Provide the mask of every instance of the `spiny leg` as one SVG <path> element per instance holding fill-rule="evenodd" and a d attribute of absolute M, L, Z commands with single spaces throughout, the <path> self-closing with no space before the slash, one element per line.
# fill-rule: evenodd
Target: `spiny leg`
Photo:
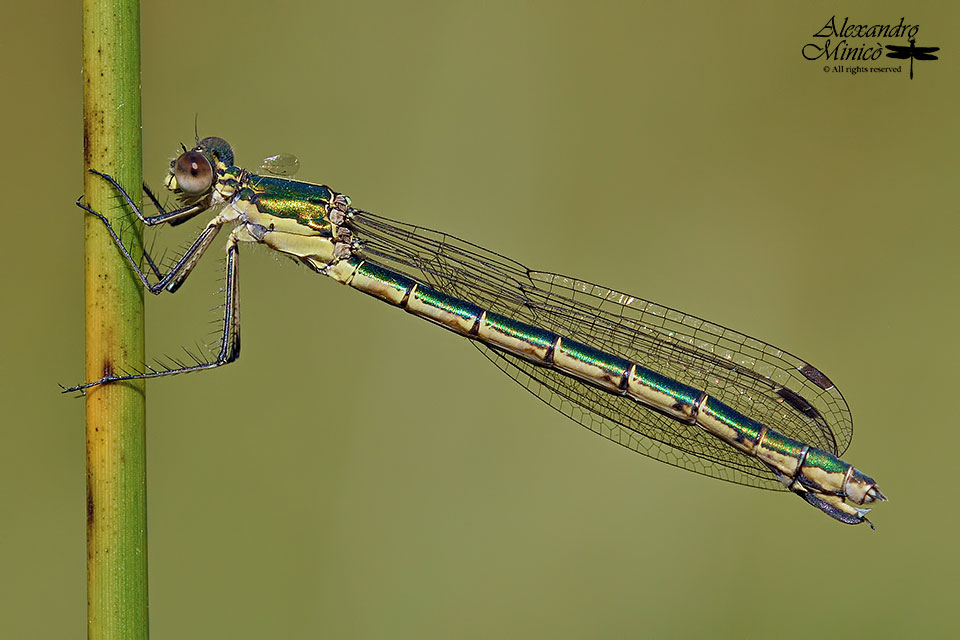
<path fill-rule="evenodd" d="M 178 290 L 216 236 L 222 223 L 218 217 L 211 221 L 187 250 L 165 275 L 161 273 L 148 253 L 144 251 L 147 261 L 158 280 L 154 285 L 150 283 L 147 275 L 141 269 L 138 263 L 129 252 L 109 220 L 102 214 L 83 203 L 81 198 L 75 204 L 95 216 L 103 223 L 120 251 L 143 284 L 151 293 L 158 294 L 165 288 L 172 292 Z M 150 226 L 170 221 L 173 216 L 187 211 L 191 217 L 203 209 L 194 210 L 196 206 L 150 217 L 145 217 L 123 188 L 110 176 L 91 170 L 94 173 L 103 177 L 116 188 L 141 221 Z M 162 211 L 152 194 L 148 191 L 151 198 Z"/>
<path fill-rule="evenodd" d="M 240 356 L 240 335 L 238 283 L 238 247 L 237 230 L 229 235 L 226 250 L 225 294 L 223 328 L 218 356 L 212 361 L 198 361 L 196 365 L 159 370 L 147 365 L 148 371 L 131 374 L 105 376 L 99 380 L 64 389 L 64 393 L 80 391 L 82 395 L 86 389 L 106 383 L 153 378 L 215 368 L 234 361 Z M 182 280 L 173 282 L 179 287 Z M 198 238 L 198 243 L 203 238 Z"/>
<path fill-rule="evenodd" d="M 143 256 L 152 271 L 158 280 L 162 279 L 162 275 L 150 252 L 144 246 Z M 146 183 L 142 183 L 143 190 L 147 195 L 158 212 L 165 213 L 164 207 L 149 188 Z"/>
<path fill-rule="evenodd" d="M 141 210 L 121 185 L 112 176 L 90 168 L 90 172 L 104 179 L 118 192 L 141 221 L 148 226 L 153 226 L 166 223 L 175 224 L 181 223 L 210 207 L 210 195 L 197 202 L 169 212 L 165 211 L 150 189 L 144 183 L 143 188 L 159 212 L 156 216 L 144 216 Z"/>
<path fill-rule="evenodd" d="M 137 216 L 142 220 L 148 219 L 155 221 L 159 218 L 161 222 L 166 221 L 172 226 L 176 226 L 191 219 L 205 209 L 197 209 L 197 203 L 168 213 L 164 208 L 147 184 L 143 183 L 143 189 L 158 213 L 156 216 L 147 217 L 142 215 Z M 160 271 L 149 252 L 144 250 L 143 254 L 146 261 L 158 280 L 163 279 Z M 123 189 L 119 185 L 115 185 L 128 203 L 133 207 L 135 212 L 139 213 L 136 207 Z M 109 175 L 103 174 L 102 177 L 114 185 L 115 181 Z M 204 208 L 209 207 L 209 200 L 207 200 Z"/>

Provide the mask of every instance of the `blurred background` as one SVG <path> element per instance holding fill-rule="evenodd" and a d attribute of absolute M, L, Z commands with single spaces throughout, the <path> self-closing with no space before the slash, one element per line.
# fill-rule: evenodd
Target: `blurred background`
<path fill-rule="evenodd" d="M 568 273 L 691 312 L 779 345 L 816 364 L 840 386 L 855 415 L 855 439 L 845 458 L 875 478 L 891 499 L 872 513 L 878 530 L 841 526 L 791 496 L 726 484 L 657 463 L 598 438 L 529 395 L 456 337 L 257 248 L 243 248 L 243 357 L 227 369 L 148 383 L 149 551 L 152 632 L 155 638 L 419 638 L 806 637 L 813 627 L 844 637 L 955 637 L 957 580 L 955 458 L 960 430 L 950 404 L 957 395 L 957 198 L 958 144 L 956 41 L 960 9 L 940 3 L 664 3 L 258 2 L 212 3 L 168 0 L 142 7 L 144 173 L 158 189 L 168 161 L 195 131 L 229 139 L 242 166 L 283 151 L 299 155 L 302 177 L 348 193 L 358 207 L 456 234 L 539 268 Z M 83 400 L 58 395 L 57 383 L 76 384 L 83 372 L 82 214 L 72 205 L 82 187 L 79 5 L 42 13 L 24 3 L 8 6 L 3 27 L 7 221 L 2 243 L 3 427 L 0 455 L 0 637 L 75 638 L 85 634 Z M 895 74 L 839 73 L 801 57 L 801 49 L 834 14 L 839 22 L 919 24 L 918 46 L 941 46 L 940 59 Z M 148 299 L 148 352 L 159 356 L 208 339 L 221 263 L 208 257 L 204 271 L 176 295 Z M 192 236 L 182 227 L 161 232 L 156 245 L 177 249 Z M 349 345 L 351 356 L 329 359 L 330 345 Z"/>

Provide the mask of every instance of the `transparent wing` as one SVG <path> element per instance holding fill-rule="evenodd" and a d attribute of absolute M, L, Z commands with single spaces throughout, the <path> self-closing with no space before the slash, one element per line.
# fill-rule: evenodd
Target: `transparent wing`
<path fill-rule="evenodd" d="M 784 434 L 839 456 L 852 439 L 852 418 L 840 391 L 817 369 L 782 349 L 675 309 L 558 274 L 530 270 L 520 263 L 455 237 L 354 209 L 348 223 L 363 246 L 360 253 L 442 291 L 494 311 L 610 352 L 706 392 L 730 406 Z M 776 487 L 763 464 L 690 425 L 684 425 L 652 411 L 627 398 L 609 394 L 558 373 L 475 343 L 502 370 L 560 411 L 606 437 L 650 457 L 706 475 L 752 486 Z"/>
<path fill-rule="evenodd" d="M 283 153 L 277 155 L 271 156 L 264 159 L 258 169 L 257 173 L 261 174 L 268 173 L 275 176 L 284 177 L 290 177 L 296 174 L 300 167 L 300 161 L 295 155 Z"/>
<path fill-rule="evenodd" d="M 696 426 L 682 423 L 655 412 L 626 397 L 608 393 L 564 375 L 553 369 L 536 366 L 511 354 L 493 349 L 479 342 L 471 342 L 502 371 L 544 402 L 592 431 L 627 448 L 665 463 L 711 477 L 758 488 L 780 490 L 786 489 L 758 459 L 740 453 Z"/>

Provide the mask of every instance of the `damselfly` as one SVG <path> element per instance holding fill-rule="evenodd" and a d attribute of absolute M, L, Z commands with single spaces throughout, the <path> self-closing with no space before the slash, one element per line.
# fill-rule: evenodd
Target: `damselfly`
<path fill-rule="evenodd" d="M 107 218 L 78 200 L 78 205 L 101 220 L 145 287 L 154 294 L 177 291 L 223 227 L 227 227 L 224 319 L 218 355 L 191 365 L 124 372 L 67 389 L 76 392 L 109 382 L 157 377 L 214 368 L 236 360 L 239 355 L 238 256 L 240 242 L 259 243 L 293 258 L 312 270 L 466 337 L 504 372 L 560 412 L 610 440 L 655 459 L 708 476 L 754 487 L 788 489 L 839 521 L 850 524 L 866 523 L 868 509 L 853 506 L 886 499 L 872 479 L 839 458 L 852 439 L 852 419 L 845 399 L 828 378 L 815 367 L 777 347 L 674 309 L 559 274 L 531 270 L 508 258 L 458 238 L 351 207 L 349 198 L 325 186 L 289 179 L 296 164 L 292 156 L 269 157 L 264 176 L 236 167 L 232 148 L 222 139 L 210 136 L 172 161 L 165 185 L 181 199 L 182 208 L 167 212 L 144 185 L 159 213 L 146 217 L 113 177 L 99 172 L 145 225 L 179 224 L 209 209 L 217 212 L 167 274 L 146 253 L 147 273 L 133 257 Z"/>

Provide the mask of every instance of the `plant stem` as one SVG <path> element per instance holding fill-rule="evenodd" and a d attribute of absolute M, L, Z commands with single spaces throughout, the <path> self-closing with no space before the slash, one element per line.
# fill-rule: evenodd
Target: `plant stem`
<path fill-rule="evenodd" d="M 138 382 L 101 385 L 88 390 L 86 398 L 88 637 L 92 640 L 144 639 L 148 637 L 145 420 L 144 384 Z M 89 206 L 106 214 L 120 230 L 120 217 L 128 213 L 106 182 L 86 171 L 91 167 L 112 175 L 132 194 L 141 193 L 141 150 L 139 6 L 137 0 L 84 0 L 82 8 L 82 50 L 84 129 L 84 199 Z M 139 368 L 144 362 L 143 290 L 100 222 L 92 216 L 85 216 L 85 266 L 86 380 L 97 380 L 106 373 Z M 137 257 L 143 249 L 138 230 L 124 234 L 132 254 Z"/>

